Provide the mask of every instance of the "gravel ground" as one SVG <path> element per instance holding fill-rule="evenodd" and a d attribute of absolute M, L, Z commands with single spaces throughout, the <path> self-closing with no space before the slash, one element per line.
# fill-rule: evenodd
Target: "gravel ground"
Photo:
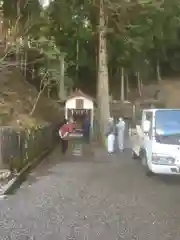
<path fill-rule="evenodd" d="M 116 240 L 124 239 L 129 240 L 180 240 L 180 178 L 175 178 L 156 177 L 150 178 L 146 177 L 140 164 L 131 158 L 129 149 L 123 154 L 116 156 L 108 156 L 100 150 L 96 150 L 93 157 L 70 157 L 60 161 L 60 156 L 59 149 L 57 149 L 32 173 L 31 173 L 27 180 L 14 195 L 9 196 L 5 199 L 0 199 L 0 240 L 6 239 L 21 240 L 33 239 L 38 240 Z"/>

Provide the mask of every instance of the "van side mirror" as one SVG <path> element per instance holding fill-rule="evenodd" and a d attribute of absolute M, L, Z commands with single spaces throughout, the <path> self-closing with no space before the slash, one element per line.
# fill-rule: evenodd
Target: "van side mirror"
<path fill-rule="evenodd" d="M 150 129 L 150 121 L 146 120 L 143 122 L 143 129 L 145 133 L 148 133 Z"/>

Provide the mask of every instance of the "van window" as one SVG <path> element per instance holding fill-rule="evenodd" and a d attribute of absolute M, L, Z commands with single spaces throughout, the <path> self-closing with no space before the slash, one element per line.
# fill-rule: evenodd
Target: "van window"
<path fill-rule="evenodd" d="M 155 116 L 155 122 L 156 130 L 156 134 L 161 135 L 167 135 L 180 134 L 180 110 L 176 110 L 176 109 L 174 110 L 157 110 Z"/>

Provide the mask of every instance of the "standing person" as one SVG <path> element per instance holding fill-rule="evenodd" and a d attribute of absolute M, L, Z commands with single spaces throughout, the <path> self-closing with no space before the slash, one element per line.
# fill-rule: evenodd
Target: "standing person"
<path fill-rule="evenodd" d="M 67 123 L 67 119 L 64 117 L 62 121 L 58 124 L 56 132 L 57 132 L 57 136 L 60 137 L 59 132 L 60 128 L 65 124 Z"/>
<path fill-rule="evenodd" d="M 109 154 L 112 154 L 114 151 L 115 133 L 115 129 L 114 120 L 113 118 L 109 118 L 107 129 L 106 133 L 107 139 L 107 149 Z"/>
<path fill-rule="evenodd" d="M 62 153 L 65 154 L 66 154 L 67 150 L 68 150 L 68 137 L 71 132 L 73 132 L 74 128 L 74 124 L 73 123 L 69 123 L 66 121 L 64 121 L 64 124 L 60 127 L 59 131 L 59 135 L 61 139 L 62 149 Z"/>
<path fill-rule="evenodd" d="M 114 148 L 116 152 L 119 148 L 118 143 L 118 131 L 117 127 L 118 119 L 116 118 L 114 123 L 115 127 L 115 135 Z"/>
<path fill-rule="evenodd" d="M 91 126 L 90 121 L 88 116 L 86 116 L 83 123 L 83 137 L 85 142 L 88 143 L 90 142 L 90 130 Z"/>
<path fill-rule="evenodd" d="M 125 127 L 125 123 L 123 119 L 124 118 L 119 118 L 119 121 L 116 126 L 117 128 L 117 133 L 118 147 L 121 152 L 124 150 L 124 137 Z"/>

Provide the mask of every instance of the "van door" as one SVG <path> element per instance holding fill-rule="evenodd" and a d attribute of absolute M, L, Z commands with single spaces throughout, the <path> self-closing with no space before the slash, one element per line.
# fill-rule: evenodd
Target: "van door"
<path fill-rule="evenodd" d="M 153 112 L 151 111 L 145 111 L 144 113 L 143 120 L 148 120 L 150 123 L 150 128 L 148 133 L 145 133 L 143 127 L 143 122 L 142 120 L 142 125 L 141 125 L 143 132 L 142 145 L 143 147 L 146 151 L 147 156 L 148 164 L 151 163 L 152 153 L 152 141 L 153 125 Z"/>
<path fill-rule="evenodd" d="M 139 130 L 141 127 L 142 117 L 142 113 L 141 111 L 137 113 L 136 114 L 134 121 L 135 120 L 133 123 L 133 127 L 131 131 L 130 138 L 130 140 L 133 152 L 138 156 L 139 156 L 140 146 L 140 141 Z"/>

